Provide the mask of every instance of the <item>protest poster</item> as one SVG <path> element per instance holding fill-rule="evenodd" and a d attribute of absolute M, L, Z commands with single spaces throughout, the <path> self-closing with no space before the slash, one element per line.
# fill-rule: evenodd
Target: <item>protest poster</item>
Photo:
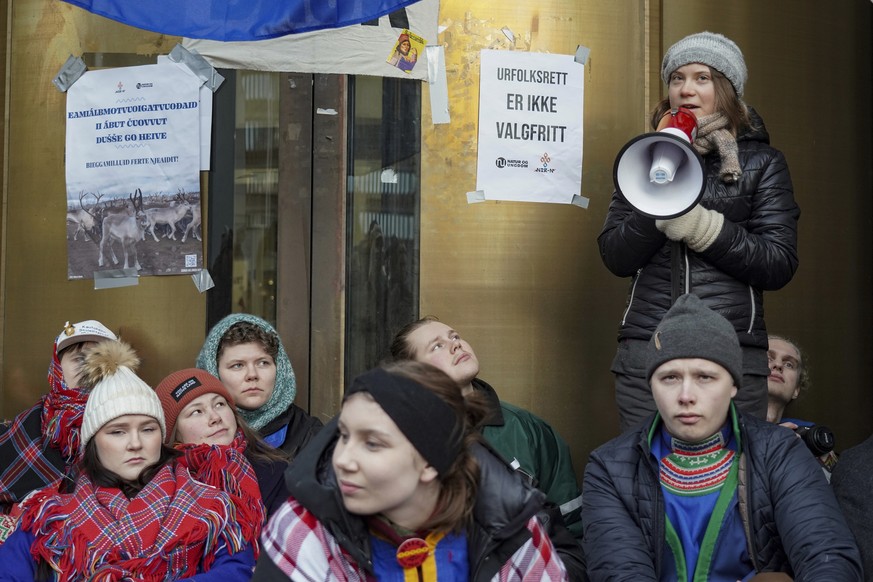
<path fill-rule="evenodd" d="M 484 199 L 537 202 L 570 203 L 581 191 L 582 157 L 583 65 L 575 61 L 573 56 L 512 51 L 484 50 L 480 54 L 480 77 L 477 190 L 484 193 Z"/>
<path fill-rule="evenodd" d="M 111 269 L 135 269 L 140 276 L 189 273 L 201 270 L 203 257 L 200 227 L 200 140 L 199 93 L 202 82 L 185 67 L 170 63 L 88 71 L 67 90 L 66 178 L 68 279 L 92 278 L 96 272 Z"/>

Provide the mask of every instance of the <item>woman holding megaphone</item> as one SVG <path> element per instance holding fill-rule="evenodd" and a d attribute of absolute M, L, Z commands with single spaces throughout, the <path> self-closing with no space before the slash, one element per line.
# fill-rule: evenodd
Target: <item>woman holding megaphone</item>
<path fill-rule="evenodd" d="M 763 291 L 779 289 L 789 282 L 797 269 L 797 221 L 801 213 L 794 199 L 788 167 L 783 154 L 769 145 L 769 136 L 759 115 L 742 100 L 747 71 L 742 52 L 734 42 L 718 33 L 702 32 L 685 37 L 669 48 L 662 61 L 661 76 L 667 86 L 667 96 L 652 110 L 652 128 L 663 128 L 663 117 L 689 111 L 696 117 L 696 132 L 689 132 L 688 159 L 677 168 L 675 181 L 654 184 L 654 140 L 650 149 L 625 147 L 616 163 L 616 187 L 598 243 L 605 266 L 617 276 L 632 278 L 627 306 L 621 318 L 618 349 L 612 365 L 622 430 L 629 428 L 656 410 L 645 375 L 644 348 L 661 318 L 680 295 L 691 292 L 735 326 L 743 351 L 743 383 L 733 401 L 742 411 L 765 419 L 767 408 L 767 333 L 763 317 Z M 686 197 L 685 208 L 676 211 L 676 199 Z M 634 171 L 643 175 L 642 181 L 627 178 Z M 697 184 L 692 176 L 703 171 Z"/>

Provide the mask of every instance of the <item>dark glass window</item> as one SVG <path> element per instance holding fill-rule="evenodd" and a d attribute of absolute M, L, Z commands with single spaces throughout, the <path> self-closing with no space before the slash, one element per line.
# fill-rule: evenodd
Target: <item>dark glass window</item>
<path fill-rule="evenodd" d="M 417 81 L 358 76 L 350 84 L 350 138 L 347 215 L 348 266 L 346 344 L 346 378 L 350 379 L 376 364 L 385 356 L 394 332 L 417 316 L 419 297 L 419 238 L 421 83 Z"/>

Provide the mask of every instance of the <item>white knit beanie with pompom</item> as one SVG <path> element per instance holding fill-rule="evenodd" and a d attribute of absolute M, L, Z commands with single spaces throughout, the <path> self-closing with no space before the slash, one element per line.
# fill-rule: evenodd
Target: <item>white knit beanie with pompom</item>
<path fill-rule="evenodd" d="M 125 415 L 143 415 L 155 418 L 160 424 L 162 436 L 166 437 L 165 419 L 159 398 L 153 389 L 135 374 L 135 370 L 139 363 L 139 358 L 128 344 L 120 341 L 104 341 L 86 350 L 83 366 L 83 385 L 93 386 L 86 403 L 81 431 L 81 446 L 83 450 L 92 437 L 108 422 Z"/>

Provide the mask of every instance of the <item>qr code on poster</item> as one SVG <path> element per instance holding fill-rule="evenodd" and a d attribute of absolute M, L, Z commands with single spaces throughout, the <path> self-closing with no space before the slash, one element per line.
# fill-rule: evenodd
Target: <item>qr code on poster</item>
<path fill-rule="evenodd" d="M 185 256 L 185 268 L 193 268 L 197 267 L 197 254 L 190 254 Z"/>

